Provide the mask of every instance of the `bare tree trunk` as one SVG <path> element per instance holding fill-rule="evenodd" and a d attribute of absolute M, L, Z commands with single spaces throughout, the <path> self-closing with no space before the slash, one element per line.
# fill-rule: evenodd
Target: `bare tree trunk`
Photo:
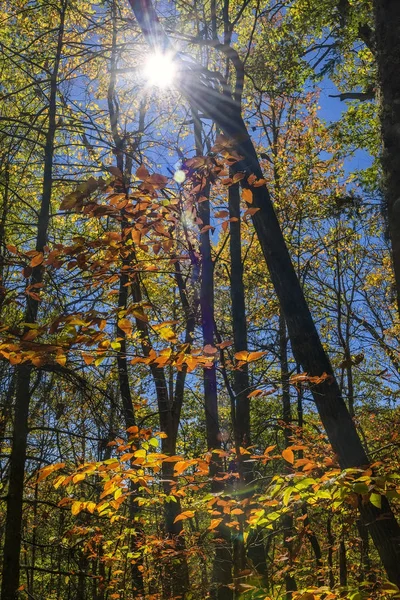
<path fill-rule="evenodd" d="M 7 508 L 3 563 L 2 600 L 14 600 L 17 596 L 17 590 L 19 586 L 20 566 L 19 562 L 21 546 L 24 479 L 28 436 L 28 421 L 31 392 L 30 387 L 32 365 L 22 364 L 16 367 L 16 390 L 14 420 L 14 427 L 10 460 L 9 484 L 7 498 Z M 57 46 L 53 69 L 50 78 L 50 88 L 48 114 L 48 127 L 44 152 L 44 164 L 42 197 L 37 227 L 36 248 L 37 252 L 43 252 L 47 239 L 53 180 L 53 168 L 54 144 L 56 129 L 58 76 L 63 42 L 66 0 L 62 0 L 59 11 L 60 19 L 58 30 Z M 25 319 L 25 323 L 35 323 L 40 302 L 28 295 Z M 44 269 L 39 265 L 33 268 L 30 285 L 43 283 Z"/>
<path fill-rule="evenodd" d="M 285 321 L 281 312 L 279 318 L 279 353 L 281 374 L 282 396 L 282 414 L 284 425 L 285 448 L 290 445 L 290 431 L 289 427 L 292 420 L 291 401 L 290 396 L 288 359 L 286 327 Z M 291 540 L 293 537 L 293 517 L 291 514 L 283 515 L 282 521 L 283 533 L 283 544 L 288 556 L 288 570 L 285 574 L 286 598 L 288 600 L 292 599 L 292 592 L 297 590 L 296 580 L 291 573 L 293 561 L 293 544 Z"/>
<path fill-rule="evenodd" d="M 245 298 L 245 294 L 243 278 L 243 265 L 241 247 L 240 196 L 239 184 L 234 184 L 228 188 L 228 195 L 230 223 L 230 291 L 234 348 L 235 352 L 248 350 Z M 248 366 L 246 362 L 240 369 L 233 370 L 233 388 L 235 396 L 234 405 L 234 416 L 233 423 L 239 473 L 239 479 L 237 493 L 240 499 L 249 494 L 244 485 L 250 482 L 252 475 L 251 463 L 243 461 L 240 451 L 241 446 L 245 448 L 251 444 L 250 429 L 250 402 L 248 395 L 250 391 Z M 243 533 L 244 529 L 244 518 L 241 514 L 238 519 L 239 523 L 239 532 L 234 535 L 233 542 L 234 574 L 237 578 L 246 566 L 246 552 Z"/>
<path fill-rule="evenodd" d="M 229 213 L 230 219 L 237 219 L 230 222 L 230 288 L 234 345 L 235 352 L 248 350 L 244 283 L 243 278 L 243 265 L 241 252 L 240 194 L 239 185 L 234 184 L 228 188 L 229 202 Z M 250 445 L 250 423 L 249 378 L 247 362 L 241 369 L 235 369 L 233 373 L 233 387 L 236 398 L 236 441 L 238 446 L 246 447 Z"/>
<path fill-rule="evenodd" d="M 214 330 L 215 326 L 214 311 L 214 266 L 211 253 L 210 230 L 200 231 L 201 277 L 200 298 L 201 320 L 204 346 L 214 347 Z M 213 563 L 213 573 L 212 577 L 214 586 L 212 593 L 217 600 L 231 600 L 234 592 L 226 586 L 232 583 L 232 554 L 230 530 L 221 522 L 216 531 L 216 550 Z M 221 434 L 219 424 L 216 367 L 214 362 L 212 366 L 203 370 L 205 419 L 206 425 L 207 447 L 211 450 L 221 448 Z M 201 193 L 204 198 L 198 205 L 198 215 L 201 220 L 201 228 L 207 227 L 210 223 L 210 204 L 208 198 L 211 185 L 207 181 Z M 196 154 L 200 156 L 203 154 L 202 127 L 196 108 L 192 108 Z M 214 478 L 211 485 L 213 493 L 223 490 L 223 485 L 215 480 L 215 476 L 221 469 L 221 460 L 214 455 L 210 464 L 210 476 Z"/>

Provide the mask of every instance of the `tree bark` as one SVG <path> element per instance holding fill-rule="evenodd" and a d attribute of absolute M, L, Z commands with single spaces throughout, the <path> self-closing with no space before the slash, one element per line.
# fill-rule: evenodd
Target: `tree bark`
<path fill-rule="evenodd" d="M 248 350 L 244 283 L 243 282 L 243 265 L 241 252 L 240 194 L 239 185 L 234 184 L 228 189 L 229 211 L 230 219 L 238 219 L 230 222 L 230 289 L 232 313 L 232 319 L 234 346 L 235 352 Z M 233 387 L 236 398 L 236 409 L 235 413 L 236 427 L 235 433 L 237 446 L 245 447 L 250 445 L 250 421 L 249 380 L 248 365 L 244 364 L 240 369 L 233 370 Z"/>
<path fill-rule="evenodd" d="M 214 265 L 211 252 L 210 229 L 200 233 L 201 277 L 200 292 L 200 301 L 201 321 L 204 346 L 214 347 Z M 232 600 L 233 596 L 232 590 L 226 586 L 232 583 L 232 554 L 230 530 L 221 522 L 216 531 L 216 549 L 213 564 L 212 578 L 214 586 L 211 596 L 217 600 Z M 203 369 L 205 419 L 206 425 L 207 449 L 212 450 L 221 448 L 221 434 L 219 424 L 216 367 L 214 362 L 211 367 Z M 208 199 L 198 203 L 197 213 L 202 222 L 200 228 L 210 225 L 210 204 L 209 199 L 210 185 L 207 181 L 200 194 Z M 200 156 L 203 154 L 202 133 L 201 123 L 196 109 L 192 108 L 196 154 Z M 224 486 L 214 478 L 221 469 L 221 459 L 213 455 L 210 465 L 210 475 L 213 479 L 211 485 L 212 491 L 216 493 L 222 491 Z"/>
<path fill-rule="evenodd" d="M 380 113 L 381 131 L 383 144 L 382 163 L 384 178 L 384 193 L 387 206 L 388 226 L 392 249 L 392 255 L 396 287 L 397 305 L 400 313 L 400 4 L 395 0 L 374 0 L 375 22 L 375 53 L 378 69 L 378 78 L 380 101 Z"/>

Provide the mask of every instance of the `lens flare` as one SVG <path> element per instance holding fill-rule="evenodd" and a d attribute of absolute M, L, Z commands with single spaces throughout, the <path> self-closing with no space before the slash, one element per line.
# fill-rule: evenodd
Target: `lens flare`
<path fill-rule="evenodd" d="M 157 53 L 152 54 L 146 59 L 143 71 L 144 78 L 148 87 L 157 87 L 161 89 L 166 89 L 172 85 L 176 76 L 176 65 L 171 54 L 169 53 L 155 52 Z"/>

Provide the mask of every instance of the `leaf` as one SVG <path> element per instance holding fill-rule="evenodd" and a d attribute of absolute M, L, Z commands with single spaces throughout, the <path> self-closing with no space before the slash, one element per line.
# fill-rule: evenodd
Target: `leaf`
<path fill-rule="evenodd" d="M 233 345 L 233 341 L 231 340 L 226 340 L 217 345 L 221 350 L 231 346 Z"/>
<path fill-rule="evenodd" d="M 149 177 L 149 173 L 145 166 L 143 165 L 142 165 L 137 169 L 136 173 L 136 177 L 141 180 L 143 181 L 147 179 Z"/>
<path fill-rule="evenodd" d="M 75 475 L 72 480 L 74 484 L 75 483 L 79 483 L 77 482 L 82 481 L 85 479 L 86 475 L 85 473 L 79 473 Z"/>
<path fill-rule="evenodd" d="M 207 354 L 213 355 L 217 353 L 218 351 L 219 350 L 215 347 L 209 344 L 208 343 L 205 347 L 204 345 L 204 353 Z"/>
<path fill-rule="evenodd" d="M 134 452 L 134 456 L 137 458 L 145 458 L 147 453 L 146 450 L 142 449 L 140 449 Z"/>
<path fill-rule="evenodd" d="M 122 178 L 122 173 L 119 168 L 118 168 L 114 166 L 111 166 L 107 168 L 107 171 L 111 173 L 113 175 L 118 178 Z"/>
<path fill-rule="evenodd" d="M 287 448 L 282 452 L 282 456 L 285 460 L 291 464 L 293 464 L 295 459 L 295 457 L 292 449 L 291 448 Z"/>
<path fill-rule="evenodd" d="M 188 461 L 179 461 L 175 463 L 174 468 L 174 474 L 177 475 L 181 474 L 184 470 L 185 471 L 188 466 L 190 466 L 191 463 Z"/>
<path fill-rule="evenodd" d="M 74 501 L 72 504 L 71 509 L 72 515 L 76 516 L 77 515 L 80 513 L 83 508 L 84 503 L 83 503 L 79 501 Z"/>
<path fill-rule="evenodd" d="M 239 515 L 244 514 L 244 511 L 243 510 L 239 508 L 236 508 L 231 511 L 232 516 L 233 515 Z"/>
<path fill-rule="evenodd" d="M 254 390 L 250 393 L 249 393 L 247 397 L 249 398 L 256 397 L 262 394 L 263 392 L 263 390 L 261 389 L 257 389 L 255 390 Z"/>
<path fill-rule="evenodd" d="M 147 323 L 149 319 L 148 318 L 144 311 L 140 306 L 139 308 L 135 309 L 134 309 L 131 311 L 134 317 L 139 320 Z"/>
<path fill-rule="evenodd" d="M 239 173 L 235 173 L 232 179 L 233 183 L 236 183 L 243 179 L 245 177 L 245 173 L 243 172 L 237 172 Z"/>
<path fill-rule="evenodd" d="M 41 482 L 42 481 L 55 471 L 60 469 L 64 467 L 66 463 L 55 463 L 57 464 L 50 465 L 45 467 L 39 471 L 39 475 L 37 481 L 37 482 Z"/>
<path fill-rule="evenodd" d="M 255 361 L 262 357 L 266 355 L 268 353 L 265 351 L 258 351 L 254 352 L 250 352 L 248 356 L 247 361 L 250 362 Z"/>
<path fill-rule="evenodd" d="M 370 500 L 371 504 L 380 509 L 381 509 L 382 505 L 382 498 L 380 494 L 375 493 L 371 493 Z"/>
<path fill-rule="evenodd" d="M 213 233 L 215 229 L 214 227 L 210 225 L 206 225 L 200 229 L 200 233 L 202 234 L 208 232 L 206 231 L 212 230 Z"/>
<path fill-rule="evenodd" d="M 37 330 L 32 329 L 24 334 L 22 338 L 23 341 L 31 341 L 37 337 L 37 336 L 41 333 Z"/>
<path fill-rule="evenodd" d="M 238 360 L 242 360 L 247 361 L 248 355 L 249 355 L 248 351 L 239 351 L 234 354 L 235 359 Z"/>
<path fill-rule="evenodd" d="M 188 519 L 189 518 L 193 518 L 195 515 L 195 513 L 196 512 L 188 510 L 190 511 L 185 511 L 181 513 L 175 518 L 174 523 L 184 520 Z"/>
<path fill-rule="evenodd" d="M 96 508 L 96 503 L 91 501 L 86 503 L 86 509 L 92 514 L 93 514 Z"/>
<path fill-rule="evenodd" d="M 152 174 L 151 176 L 146 179 L 146 183 L 150 183 L 153 187 L 162 189 L 161 188 L 165 187 L 168 181 L 168 178 L 162 175 L 158 174 Z"/>
<path fill-rule="evenodd" d="M 65 366 L 67 358 L 65 354 L 63 353 L 58 353 L 55 358 L 55 361 L 61 366 Z"/>
<path fill-rule="evenodd" d="M 39 265 L 43 262 L 44 258 L 44 256 L 42 252 L 38 252 L 32 259 L 30 263 L 31 268 L 32 267 L 35 267 Z"/>
<path fill-rule="evenodd" d="M 125 453 L 119 458 L 120 462 L 124 462 L 130 460 L 134 455 L 134 453 Z"/>
<path fill-rule="evenodd" d="M 253 195 L 252 191 L 248 188 L 244 188 L 242 191 L 242 197 L 245 202 L 249 204 L 252 204 L 253 202 Z"/>
<path fill-rule="evenodd" d="M 82 353 L 82 357 L 86 365 L 90 365 L 91 364 L 95 361 L 95 357 L 91 355 L 86 353 Z"/>
<path fill-rule="evenodd" d="M 222 518 L 217 518 L 219 519 L 212 519 L 209 527 L 208 528 L 209 531 L 211 531 L 217 528 L 220 523 L 222 522 Z"/>
<path fill-rule="evenodd" d="M 260 208 L 248 208 L 243 215 L 243 217 L 249 216 L 253 216 L 254 214 L 260 210 Z"/>
<path fill-rule="evenodd" d="M 126 335 L 131 335 L 133 329 L 133 325 L 129 319 L 123 318 L 118 321 L 118 328 L 123 331 Z"/>
<path fill-rule="evenodd" d="M 206 157 L 202 157 L 198 156 L 200 157 L 194 157 L 187 160 L 186 161 L 186 166 L 192 169 L 196 169 L 205 165 L 206 163 Z"/>

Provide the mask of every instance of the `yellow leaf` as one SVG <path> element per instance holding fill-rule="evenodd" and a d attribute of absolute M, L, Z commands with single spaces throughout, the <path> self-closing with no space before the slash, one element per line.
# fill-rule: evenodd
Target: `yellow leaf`
<path fill-rule="evenodd" d="M 142 449 L 140 449 L 134 452 L 134 456 L 138 458 L 145 458 L 147 453 L 146 454 L 146 450 Z"/>
<path fill-rule="evenodd" d="M 71 509 L 71 511 L 74 516 L 78 515 L 81 511 L 83 507 L 83 503 L 78 501 L 74 501 L 72 504 Z"/>
<path fill-rule="evenodd" d="M 123 318 L 118 321 L 118 328 L 122 330 L 126 335 L 130 335 L 132 332 L 133 327 L 131 321 L 130 323 L 129 319 Z"/>
<path fill-rule="evenodd" d="M 96 503 L 94 502 L 87 502 L 86 505 L 86 509 L 92 514 L 93 514 L 96 508 Z"/>
<path fill-rule="evenodd" d="M 79 483 L 77 482 L 82 481 L 85 479 L 86 475 L 85 473 L 79 473 L 75 475 L 72 480 L 74 484 L 75 483 Z"/>
<path fill-rule="evenodd" d="M 65 366 L 67 358 L 65 354 L 64 353 L 60 353 L 56 355 L 55 360 L 59 365 L 64 366 Z"/>

